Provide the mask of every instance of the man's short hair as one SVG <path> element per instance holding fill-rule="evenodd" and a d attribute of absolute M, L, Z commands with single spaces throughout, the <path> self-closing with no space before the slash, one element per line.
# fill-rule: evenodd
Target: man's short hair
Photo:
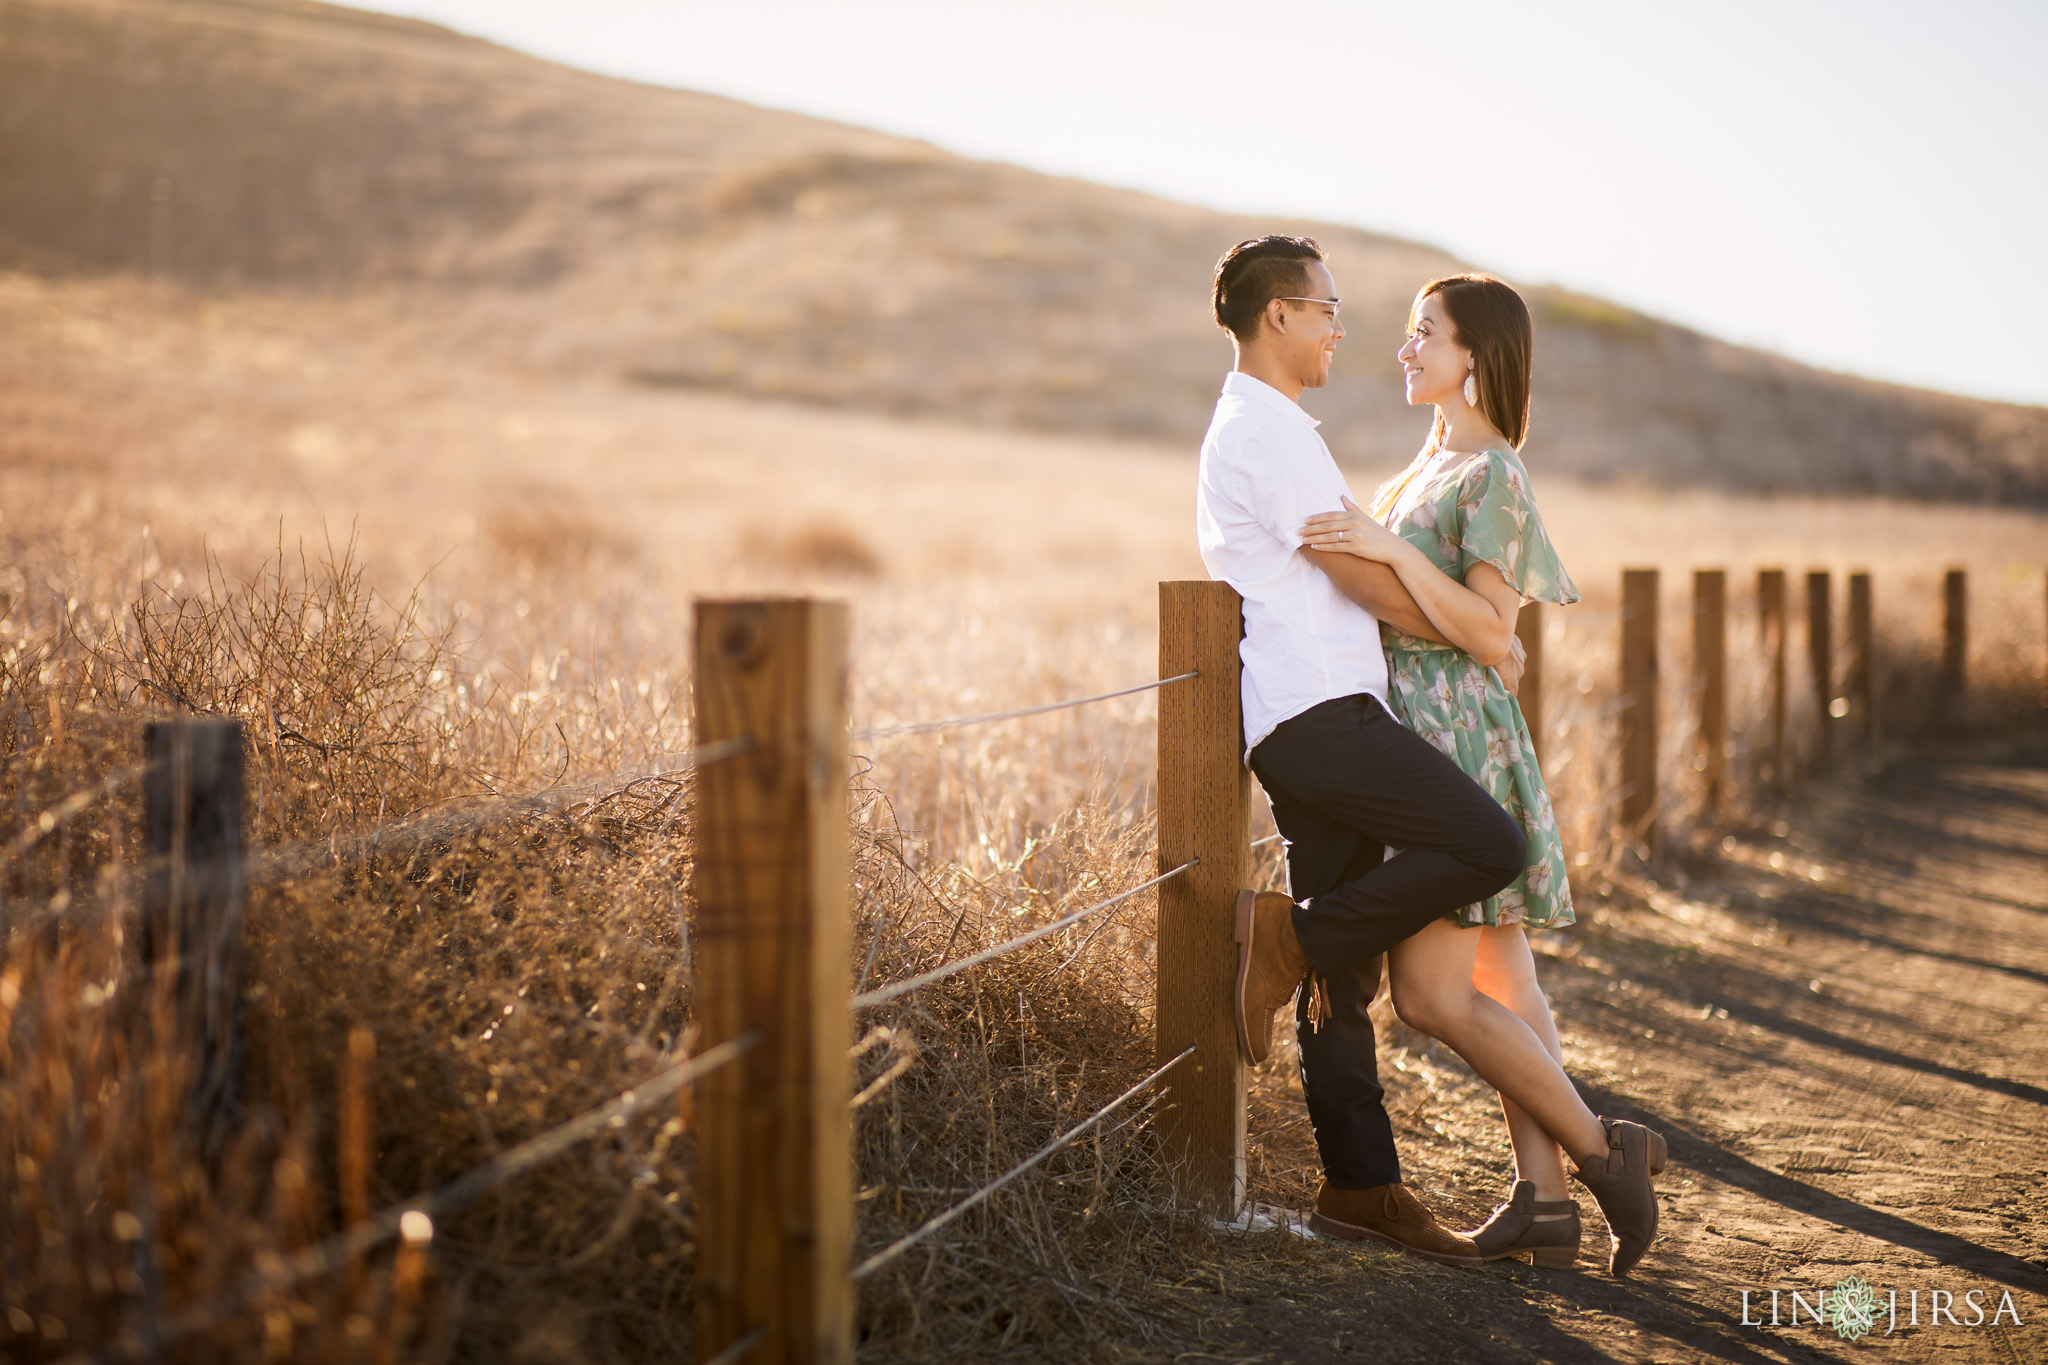
<path fill-rule="evenodd" d="M 1312 238 L 1269 235 L 1237 243 L 1216 264 L 1213 283 L 1213 304 L 1217 323 L 1240 341 L 1252 341 L 1265 306 L 1275 298 L 1304 296 L 1310 284 L 1304 262 L 1324 260 L 1320 247 Z"/>

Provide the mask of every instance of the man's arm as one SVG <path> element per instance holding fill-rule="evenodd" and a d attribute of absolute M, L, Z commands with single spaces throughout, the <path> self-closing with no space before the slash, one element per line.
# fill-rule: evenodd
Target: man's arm
<path fill-rule="evenodd" d="M 1434 627 L 1390 566 L 1344 553 L 1322 551 L 1303 546 L 1301 552 L 1311 564 L 1326 574 L 1343 594 L 1382 621 L 1407 634 L 1447 645 L 1449 641 Z M 1510 693 L 1517 693 L 1523 669 L 1523 652 L 1519 639 L 1511 643 L 1511 655 L 1495 668 Z"/>
<path fill-rule="evenodd" d="M 1343 594 L 1382 621 L 1407 634 L 1445 644 L 1451 643 L 1434 627 L 1391 567 L 1346 553 L 1325 551 L 1304 547 L 1300 550 L 1310 563 L 1327 575 Z"/>

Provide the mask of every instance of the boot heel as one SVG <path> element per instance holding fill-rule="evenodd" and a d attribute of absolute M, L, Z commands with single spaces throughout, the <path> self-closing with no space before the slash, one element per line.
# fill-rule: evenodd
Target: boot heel
<path fill-rule="evenodd" d="M 1649 1132 L 1648 1151 L 1649 1170 L 1653 1177 L 1662 1174 L 1668 1162 L 1668 1145 L 1666 1139 L 1659 1133 L 1653 1130 Z"/>
<path fill-rule="evenodd" d="M 1239 950 L 1233 993 L 1233 1014 L 1236 1038 L 1240 1058 L 1247 1067 L 1256 1065 L 1263 1059 L 1255 1054 L 1252 1044 L 1251 1022 L 1246 1013 L 1246 988 L 1251 965 L 1256 893 L 1248 889 L 1239 891 L 1234 913 L 1234 936 Z"/>
<path fill-rule="evenodd" d="M 1579 1253 L 1577 1247 L 1553 1247 L 1533 1249 L 1528 1253 L 1531 1264 L 1536 1266 L 1557 1269 L 1569 1269 L 1574 1265 Z"/>

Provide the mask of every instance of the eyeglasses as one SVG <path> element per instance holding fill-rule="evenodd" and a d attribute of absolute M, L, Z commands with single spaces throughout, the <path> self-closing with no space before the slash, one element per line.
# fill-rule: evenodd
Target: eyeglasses
<path fill-rule="evenodd" d="M 1297 296 L 1278 296 L 1280 301 L 1295 301 L 1327 305 L 1331 310 L 1331 316 L 1334 321 L 1340 311 L 1341 300 L 1337 298 L 1316 298 Z"/>

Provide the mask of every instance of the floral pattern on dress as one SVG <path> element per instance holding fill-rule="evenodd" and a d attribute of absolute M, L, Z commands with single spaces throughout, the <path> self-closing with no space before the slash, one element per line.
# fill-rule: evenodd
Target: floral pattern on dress
<path fill-rule="evenodd" d="M 1523 874 L 1499 894 L 1447 916 L 1460 924 L 1559 926 L 1574 922 L 1564 850 L 1553 809 L 1519 704 L 1495 672 L 1461 650 L 1385 628 L 1391 709 L 1400 721 L 1455 762 L 1500 802 L 1528 836 L 1529 860 Z M 1385 525 L 1420 549 L 1444 572 L 1461 581 L 1476 564 L 1491 563 L 1526 600 L 1571 605 L 1581 597 L 1562 565 L 1537 512 L 1522 461 L 1510 451 L 1494 449 L 1475 454 L 1425 450 L 1398 479 L 1383 487 L 1374 505 Z"/>

